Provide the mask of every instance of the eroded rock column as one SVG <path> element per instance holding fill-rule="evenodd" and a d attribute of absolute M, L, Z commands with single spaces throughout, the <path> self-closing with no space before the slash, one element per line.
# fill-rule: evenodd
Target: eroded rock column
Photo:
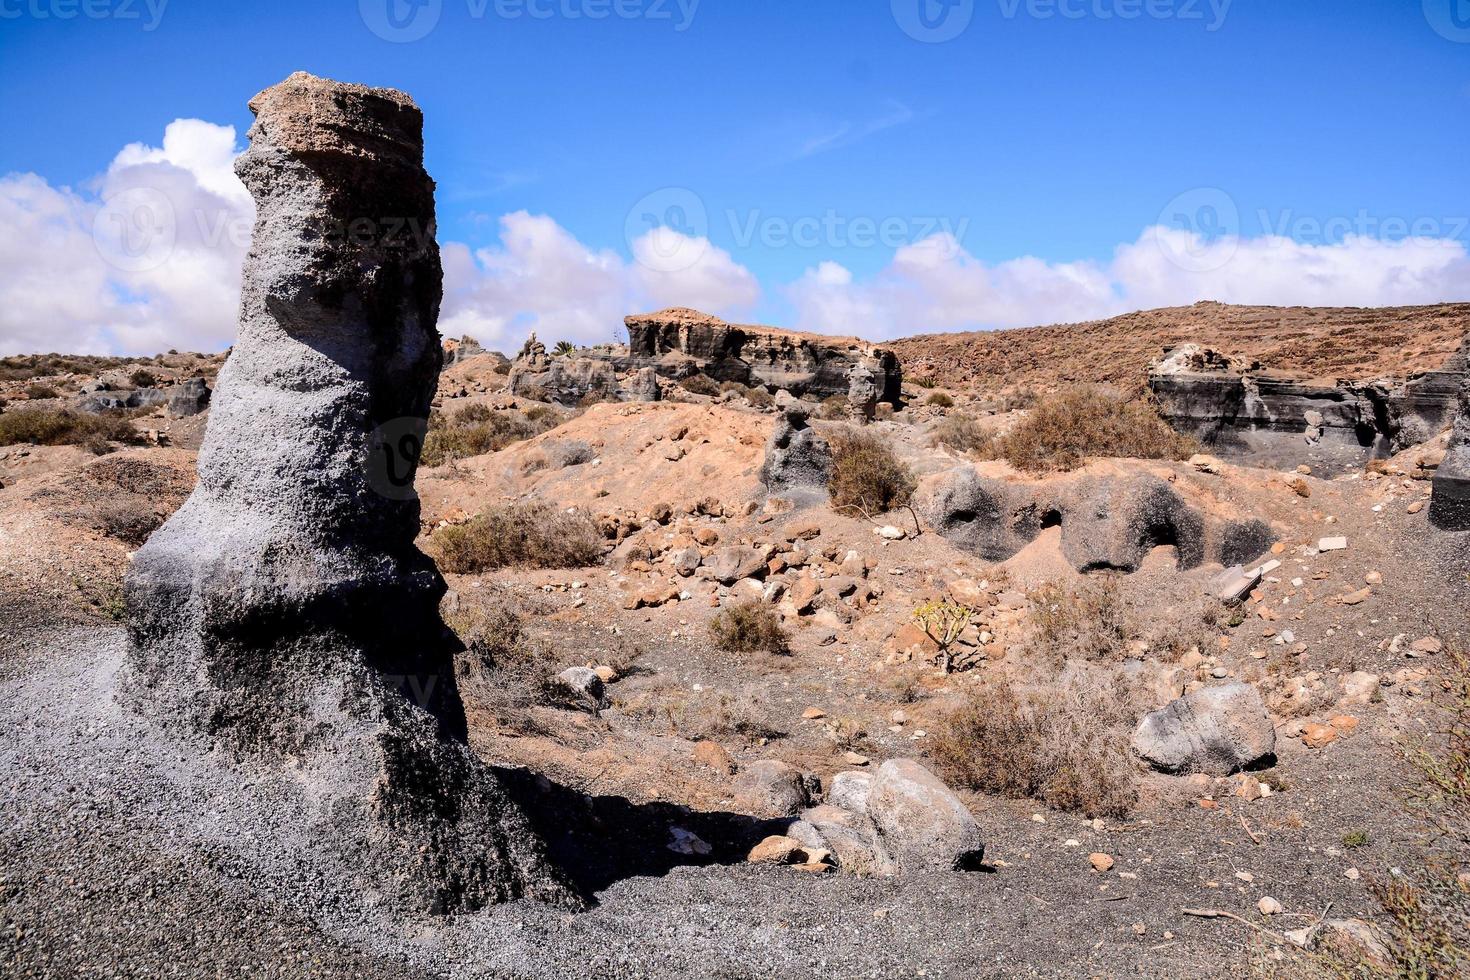
<path fill-rule="evenodd" d="M 525 894 L 564 896 L 524 818 L 463 743 L 465 720 L 451 670 L 454 639 L 437 615 L 445 584 L 430 560 L 414 547 L 420 513 L 412 479 L 442 356 L 436 325 L 442 290 L 431 178 L 423 170 L 422 115 L 408 95 L 296 74 L 250 100 L 257 118 L 236 169 L 255 199 L 258 218 L 244 269 L 238 341 L 220 375 L 192 496 L 137 554 L 127 580 L 133 702 L 177 729 L 255 762 L 278 764 L 300 780 L 322 859 L 366 889 L 413 907 L 447 910 Z"/>

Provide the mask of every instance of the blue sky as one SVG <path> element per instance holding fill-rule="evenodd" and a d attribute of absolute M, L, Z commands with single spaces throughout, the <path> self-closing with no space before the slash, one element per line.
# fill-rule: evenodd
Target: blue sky
<path fill-rule="evenodd" d="M 80 0 L 0 0 L 0 173 L 27 173 L 85 195 L 125 144 L 156 146 L 176 118 L 234 126 L 243 145 L 249 95 L 297 70 L 410 91 L 426 113 L 427 167 L 439 184 L 440 241 L 499 251 L 508 213 L 547 217 L 592 255 L 608 250 L 633 265 L 629 212 L 652 193 L 651 213 L 724 253 L 759 286 L 718 294 L 746 317 L 823 328 L 872 315 L 890 332 L 1047 321 L 1048 279 L 1025 281 L 1022 300 L 989 302 L 1023 256 L 1045 260 L 1047 277 L 1076 262 L 1102 277 L 1083 297 L 1062 297 L 1055 319 L 1154 299 L 1116 267 L 1117 249 L 1172 214 L 1208 237 L 1216 232 L 1215 201 L 1235 209 L 1219 229 L 1248 240 L 1273 231 L 1311 248 L 1341 244 L 1345 233 L 1399 240 L 1398 218 L 1438 241 L 1470 242 L 1462 217 L 1470 212 L 1470 0 L 952 0 L 724 0 L 617 0 L 626 16 L 588 17 L 615 0 L 432 0 L 417 15 L 436 20 L 424 38 L 396 44 L 373 33 L 391 0 L 300 2 L 209 0 L 94 0 L 88 17 Z M 897 248 L 939 232 L 954 232 L 962 274 L 930 284 L 895 268 Z M 1385 290 L 1383 299 L 1470 299 L 1458 258 L 1412 292 Z M 1203 298 L 1252 299 L 1249 264 L 1232 283 L 1195 283 Z M 932 44 L 906 34 L 920 4 L 955 38 Z M 800 219 L 823 227 L 801 245 L 787 240 Z M 920 321 L 902 320 L 914 289 L 926 290 Z M 792 285 L 806 277 L 828 291 L 795 299 Z M 893 228 L 877 242 L 862 240 L 863 221 Z M 669 211 L 690 192 L 702 213 Z M 536 311 L 519 310 L 503 319 L 535 323 Z M 497 275 L 481 260 L 472 274 Z"/>

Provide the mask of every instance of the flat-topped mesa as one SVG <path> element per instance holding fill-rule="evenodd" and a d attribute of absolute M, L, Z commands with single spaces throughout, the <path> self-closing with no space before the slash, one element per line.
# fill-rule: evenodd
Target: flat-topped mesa
<path fill-rule="evenodd" d="M 207 740 L 297 780 L 309 824 L 302 859 L 411 909 L 453 910 L 520 895 L 564 896 L 523 816 L 462 742 L 466 722 L 452 672 L 455 639 L 437 613 L 446 586 L 433 563 L 414 546 L 420 515 L 413 479 L 442 355 L 436 324 L 442 292 L 431 178 L 423 171 L 422 115 L 408 95 L 296 74 L 250 100 L 257 119 L 236 168 L 258 206 L 252 245 L 244 266 L 238 340 L 219 376 L 192 496 L 136 554 L 125 583 L 132 652 L 126 694 L 137 707 L 188 738 Z"/>
<path fill-rule="evenodd" d="M 902 380 L 900 361 L 890 349 L 855 338 L 795 332 L 769 327 L 730 324 L 718 318 L 686 308 L 673 308 L 653 313 L 631 315 L 625 318 L 629 341 L 629 357 L 635 367 L 653 366 L 661 376 L 680 377 L 698 371 L 718 380 L 786 390 L 796 396 L 811 395 L 820 398 L 849 395 L 855 368 L 865 368 L 864 382 L 871 380 L 878 401 L 898 405 Z"/>
<path fill-rule="evenodd" d="M 1220 453 L 1270 464 L 1311 463 L 1326 472 L 1359 467 L 1375 456 L 1385 456 L 1434 437 L 1455 417 L 1457 393 L 1466 376 L 1462 357 L 1452 359 L 1438 370 L 1417 373 L 1409 377 L 1362 380 L 1314 380 L 1262 366 L 1258 361 L 1233 357 L 1194 343 L 1168 347 L 1149 369 L 1148 384 L 1164 416 L 1177 429 L 1194 435 Z"/>

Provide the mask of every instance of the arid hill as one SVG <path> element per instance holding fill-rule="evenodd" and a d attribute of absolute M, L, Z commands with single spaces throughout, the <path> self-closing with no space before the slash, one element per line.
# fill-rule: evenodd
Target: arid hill
<path fill-rule="evenodd" d="M 1100 321 L 1020 329 L 924 335 L 897 340 L 888 345 L 899 355 L 907 379 L 929 379 L 946 386 L 976 386 L 983 390 L 1030 387 L 1045 390 L 1072 383 L 1106 383 L 1128 389 L 1143 388 L 1148 363 L 1166 346 L 1195 341 L 1233 355 L 1259 360 L 1265 367 L 1317 379 L 1366 380 L 1387 375 L 1399 376 L 1440 367 L 1458 348 L 1470 330 L 1470 304 L 1375 309 L 1235 306 L 1203 301 L 1192 306 L 1143 311 Z"/>

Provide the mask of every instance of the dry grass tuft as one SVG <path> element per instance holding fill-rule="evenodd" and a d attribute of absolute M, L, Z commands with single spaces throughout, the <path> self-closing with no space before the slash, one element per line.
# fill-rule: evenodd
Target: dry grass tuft
<path fill-rule="evenodd" d="M 552 568 L 576 568 L 595 564 L 601 560 L 604 543 L 596 523 L 583 513 L 569 514 L 544 504 L 514 504 L 484 511 L 465 524 L 441 528 L 430 537 L 429 546 L 442 570 L 455 573 L 473 573 L 507 567 Z"/>
<path fill-rule="evenodd" d="M 934 429 L 932 441 L 934 445 L 941 445 L 962 453 L 972 454 L 987 458 L 993 455 L 994 436 L 982 427 L 978 420 L 972 416 L 959 412 L 953 412 L 948 414 Z"/>
<path fill-rule="evenodd" d="M 945 717 L 930 736 L 929 751 L 945 774 L 957 784 L 974 790 L 1016 798 L 1032 798 L 1058 810 L 1079 812 L 1090 817 L 1119 817 L 1127 814 L 1137 800 L 1136 767 L 1127 749 L 1127 726 L 1131 720 L 1122 707 L 1128 700 L 1080 674 L 1069 674 L 1042 693 L 1023 695 L 1006 681 L 991 680 L 972 688 L 963 704 Z"/>
<path fill-rule="evenodd" d="M 22 408 L 0 412 L 0 446 L 21 443 L 41 445 L 79 445 L 99 455 L 112 451 L 112 442 L 141 443 L 141 436 L 125 417 L 104 413 L 96 414 L 59 410 Z"/>
<path fill-rule="evenodd" d="M 469 405 L 450 415 L 438 412 L 432 413 L 420 461 L 422 465 L 429 467 L 438 466 L 456 460 L 495 452 L 512 444 L 535 436 L 560 424 L 560 416 L 547 406 L 538 406 L 523 413 L 514 411 L 495 411 L 484 405 Z"/>
<path fill-rule="evenodd" d="M 844 428 L 828 435 L 832 458 L 832 469 L 828 487 L 833 508 L 857 507 L 870 514 L 882 513 L 907 504 L 916 488 L 916 480 L 910 468 L 898 459 L 888 443 L 875 434 L 855 428 Z"/>
<path fill-rule="evenodd" d="M 1152 459 L 1183 459 L 1198 450 L 1195 441 L 1171 429 L 1150 403 L 1096 387 L 1076 387 L 1040 398 L 1030 410 L 1029 414 L 995 442 L 994 455 L 1007 459 L 1016 468 L 1031 472 L 1068 471 L 1082 466 L 1088 457 L 1118 457 Z"/>
<path fill-rule="evenodd" d="M 719 649 L 731 652 L 766 652 L 776 654 L 789 653 L 789 639 L 776 614 L 764 605 L 755 600 L 730 606 L 722 610 L 712 619 L 709 627 L 712 640 Z"/>
<path fill-rule="evenodd" d="M 1072 659 L 1113 661 L 1125 653 L 1130 634 L 1127 609 L 1118 577 L 1110 575 L 1083 578 L 1069 589 L 1055 583 L 1045 583 L 1030 590 L 1027 595 L 1031 605 L 1030 618 L 1035 631 L 1033 641 L 1039 652 L 1056 664 Z"/>

